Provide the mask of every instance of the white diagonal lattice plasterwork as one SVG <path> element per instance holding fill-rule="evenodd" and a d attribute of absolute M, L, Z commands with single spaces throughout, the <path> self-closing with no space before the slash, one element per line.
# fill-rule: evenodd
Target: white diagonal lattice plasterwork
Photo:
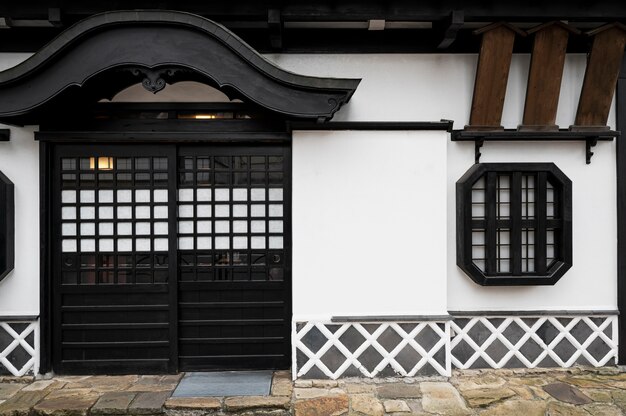
<path fill-rule="evenodd" d="M 14 321 L 8 322 L 0 322 L 0 341 L 4 341 L 0 346 L 4 347 L 0 352 L 0 371 L 2 366 L 11 374 L 15 376 L 22 376 L 28 373 L 36 373 L 38 370 L 38 359 L 39 355 L 37 351 L 39 342 L 38 339 L 38 325 L 37 321 L 32 322 Z"/>
<path fill-rule="evenodd" d="M 516 367 L 570 367 L 576 364 L 596 366 L 615 365 L 617 358 L 617 316 L 572 316 L 494 317 L 476 317 L 455 319 L 451 323 L 451 358 L 453 366 L 460 369 L 492 367 L 490 368 Z"/>
<path fill-rule="evenodd" d="M 362 323 L 307 322 L 296 324 L 294 351 L 296 358 L 296 377 L 321 377 L 335 379 L 348 376 L 374 377 L 379 376 L 413 376 L 421 374 L 450 375 L 448 323 L 440 322 Z"/>

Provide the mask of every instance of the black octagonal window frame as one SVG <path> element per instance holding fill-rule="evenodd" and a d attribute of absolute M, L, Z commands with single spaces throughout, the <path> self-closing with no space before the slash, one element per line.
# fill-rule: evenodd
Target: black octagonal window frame
<path fill-rule="evenodd" d="M 457 210 L 457 265 L 476 283 L 485 286 L 547 285 L 553 285 L 572 267 L 572 182 L 554 163 L 484 163 L 472 166 L 456 183 Z M 478 181 L 484 181 L 484 212 L 478 221 L 473 214 L 473 190 L 479 187 Z M 502 230 L 507 230 L 507 249 L 509 262 L 505 271 L 496 264 L 502 257 L 498 254 L 501 246 L 498 233 Z M 523 261 L 528 262 L 528 247 L 531 241 L 525 231 L 533 229 L 532 246 L 532 267 L 522 268 Z M 551 216 L 547 212 L 547 191 L 548 186 L 555 202 L 551 206 Z M 474 245 L 475 233 L 484 233 L 483 247 Z M 552 261 L 546 259 L 546 246 L 551 245 L 553 252 Z M 509 194 L 506 202 L 502 204 L 500 197 L 502 189 Z M 499 210 L 502 205 L 508 205 L 504 221 Z M 521 191 L 527 192 L 532 185 L 533 198 L 523 196 Z M 478 267 L 477 246 L 484 259 Z M 528 207 L 528 200 L 532 200 L 533 216 L 529 215 Z M 549 229 L 554 240 L 550 245 L 546 236 Z M 507 184 L 500 188 L 501 178 L 507 178 Z M 521 183 L 529 177 L 533 178 L 531 185 L 527 182 Z M 525 259 L 522 247 L 527 251 Z"/>
<path fill-rule="evenodd" d="M 0 171 L 0 282 L 14 269 L 14 239 L 15 235 L 14 228 L 14 184 Z"/>

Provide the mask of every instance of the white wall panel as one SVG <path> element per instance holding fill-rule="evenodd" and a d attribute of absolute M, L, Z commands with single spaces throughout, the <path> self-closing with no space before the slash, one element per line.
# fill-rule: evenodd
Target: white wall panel
<path fill-rule="evenodd" d="M 0 142 L 0 170 L 14 183 L 15 189 L 15 269 L 0 282 L 0 315 L 37 315 L 39 311 L 39 281 L 40 277 L 39 258 L 39 147 L 33 136 L 34 128 L 11 128 L 10 142 Z M 1 124 L 0 128 L 8 128 Z"/>
<path fill-rule="evenodd" d="M 484 287 L 477 285 L 456 266 L 456 244 L 455 183 L 474 162 L 474 143 L 460 143 L 448 142 L 448 269 L 449 273 L 448 292 L 448 305 L 450 310 L 611 310 L 617 309 L 617 262 L 615 148 L 615 142 L 600 142 L 594 150 L 595 154 L 590 165 L 585 165 L 585 146 L 583 142 L 513 143 L 487 142 L 482 149 L 481 162 L 554 162 L 573 182 L 573 267 L 553 286 L 517 287 Z"/>
<path fill-rule="evenodd" d="M 362 131 L 316 132 L 293 132 L 293 302 L 295 319 L 341 315 L 441 314 L 446 312 L 446 214 L 446 148 L 448 137 L 446 132 L 406 132 Z"/>

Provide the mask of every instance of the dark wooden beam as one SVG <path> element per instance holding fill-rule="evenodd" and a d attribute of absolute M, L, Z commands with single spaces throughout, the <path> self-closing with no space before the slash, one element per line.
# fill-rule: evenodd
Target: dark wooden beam
<path fill-rule="evenodd" d="M 465 127 L 469 130 L 502 130 L 501 119 L 514 43 L 516 34 L 524 36 L 524 32 L 506 23 L 501 22 L 492 24 L 476 31 L 475 34 L 481 34 L 482 38 L 473 95 L 469 126 Z"/>
<path fill-rule="evenodd" d="M 52 7 L 48 9 L 48 20 L 51 25 L 55 27 L 60 27 L 63 25 L 61 15 L 61 11 L 60 9 L 55 7 L 55 8 Z"/>
<path fill-rule="evenodd" d="M 523 120 L 520 130 L 528 131 L 539 130 L 546 130 L 559 131 L 556 122 L 556 117 L 569 33 L 580 34 L 578 30 L 558 21 L 553 21 L 528 30 L 528 34 L 534 34 L 534 41 L 531 59 Z"/>
<path fill-rule="evenodd" d="M 608 117 L 618 78 L 626 44 L 626 26 L 619 23 L 613 23 L 601 27 L 587 34 L 594 37 L 593 43 L 586 70 L 574 126 L 571 129 L 599 128 L 606 127 Z"/>
<path fill-rule="evenodd" d="M 433 28 L 439 31 L 441 39 L 437 47 L 439 49 L 446 49 L 456 40 L 459 30 L 463 27 L 464 21 L 464 12 L 461 10 L 454 10 L 442 21 L 433 24 Z"/>
<path fill-rule="evenodd" d="M 283 45 L 283 22 L 281 12 L 279 9 L 268 9 L 268 25 L 270 45 L 272 49 L 277 50 L 281 50 Z"/>

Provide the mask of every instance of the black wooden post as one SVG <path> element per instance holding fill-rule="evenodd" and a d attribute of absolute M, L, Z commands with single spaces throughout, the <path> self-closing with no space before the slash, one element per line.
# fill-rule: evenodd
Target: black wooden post
<path fill-rule="evenodd" d="M 618 252 L 617 258 L 618 290 L 618 308 L 620 312 L 618 331 L 619 329 L 619 341 L 618 361 L 620 365 L 626 364 L 626 320 L 623 315 L 626 311 L 626 144 L 623 144 L 624 134 L 617 139 L 617 196 Z M 617 130 L 623 131 L 626 127 L 626 58 L 623 58 L 622 65 L 617 86 L 616 102 L 617 118 Z"/>

